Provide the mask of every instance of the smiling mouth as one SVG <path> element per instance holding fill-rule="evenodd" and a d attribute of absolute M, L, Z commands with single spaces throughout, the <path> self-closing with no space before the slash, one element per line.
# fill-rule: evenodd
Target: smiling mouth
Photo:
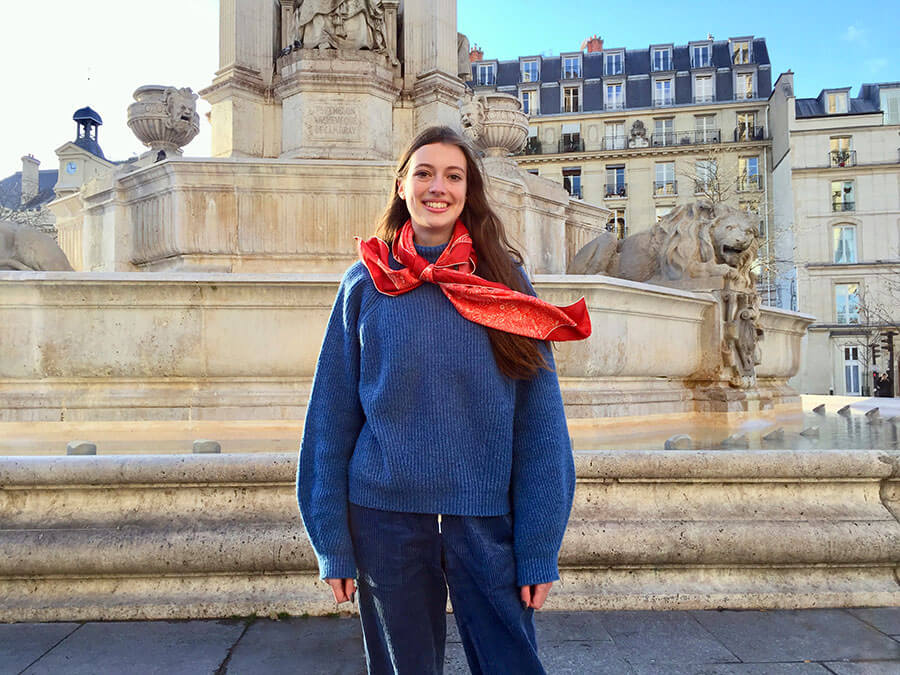
<path fill-rule="evenodd" d="M 427 207 L 433 209 L 443 209 L 448 207 L 448 203 L 440 201 L 425 201 L 424 204 Z"/>

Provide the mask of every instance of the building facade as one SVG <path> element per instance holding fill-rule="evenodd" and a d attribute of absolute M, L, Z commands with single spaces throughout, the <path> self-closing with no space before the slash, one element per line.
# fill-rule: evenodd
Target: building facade
<path fill-rule="evenodd" d="M 846 395 L 874 395 L 873 372 L 890 372 L 890 392 L 897 394 L 897 359 L 885 345 L 900 346 L 895 334 L 900 326 L 900 113 L 900 82 L 863 85 L 855 98 L 849 88 L 825 89 L 815 99 L 794 98 L 793 73 L 780 75 L 770 100 L 773 135 L 773 190 L 778 210 L 776 229 L 784 235 L 779 241 L 793 250 L 795 276 L 779 275 L 783 282 L 796 286 L 796 308 L 818 318 L 808 333 L 806 355 L 795 384 L 801 392 Z"/>
<path fill-rule="evenodd" d="M 642 49 L 606 48 L 598 37 L 587 40 L 586 49 L 551 57 L 536 55 L 505 61 L 486 59 L 479 53 L 471 66 L 475 92 L 493 90 L 517 95 L 529 117 L 529 138 L 518 163 L 527 170 L 563 184 L 572 195 L 613 210 L 608 227 L 621 237 L 650 228 L 658 218 L 680 203 L 707 197 L 760 213 L 762 229 L 766 229 L 770 215 L 768 188 L 770 178 L 768 101 L 771 90 L 771 67 L 764 38 L 745 37 L 716 40 L 711 37 L 684 45 L 659 43 Z"/>

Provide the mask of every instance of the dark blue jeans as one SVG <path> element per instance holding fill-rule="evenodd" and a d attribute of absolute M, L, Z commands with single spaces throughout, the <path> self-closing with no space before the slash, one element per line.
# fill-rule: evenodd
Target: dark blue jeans
<path fill-rule="evenodd" d="M 487 673 L 545 674 L 537 654 L 533 610 L 523 608 L 515 575 L 511 516 L 484 517 L 443 515 L 440 530 L 436 515 L 373 510 L 352 504 L 348 513 L 358 571 L 359 605 L 369 673 L 373 675 L 415 675 L 442 674 L 446 634 L 446 604 L 448 587 L 455 617 L 470 670 L 475 674 Z"/>

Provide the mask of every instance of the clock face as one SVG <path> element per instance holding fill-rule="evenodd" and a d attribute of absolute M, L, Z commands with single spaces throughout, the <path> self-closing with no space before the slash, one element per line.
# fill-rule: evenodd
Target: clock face
<path fill-rule="evenodd" d="M 77 166 L 76 162 L 72 161 L 68 161 L 65 169 L 68 174 L 73 174 L 77 171 Z"/>

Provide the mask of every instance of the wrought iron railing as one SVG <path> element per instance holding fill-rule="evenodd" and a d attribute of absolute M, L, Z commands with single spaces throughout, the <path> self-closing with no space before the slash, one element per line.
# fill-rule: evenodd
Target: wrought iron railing
<path fill-rule="evenodd" d="M 627 148 L 627 140 L 625 136 L 613 136 L 611 137 L 604 137 L 602 140 L 602 150 L 622 150 Z"/>
<path fill-rule="evenodd" d="M 737 142 L 758 141 L 765 140 L 766 138 L 765 128 L 760 126 L 739 126 L 734 129 L 734 141 Z"/>
<path fill-rule="evenodd" d="M 604 105 L 604 110 L 624 110 L 624 101 L 607 101 Z"/>
<path fill-rule="evenodd" d="M 677 181 L 671 180 L 673 181 L 654 181 L 654 196 L 677 195 Z"/>
<path fill-rule="evenodd" d="M 832 208 L 833 212 L 840 212 L 855 211 L 855 201 L 834 201 L 832 204 Z"/>
<path fill-rule="evenodd" d="M 751 91 L 746 91 L 742 92 L 735 92 L 734 96 L 734 100 L 751 100 L 757 98 L 756 92 Z"/>
<path fill-rule="evenodd" d="M 540 140 L 536 136 L 532 136 L 527 138 L 524 149 L 524 154 L 528 155 L 532 155 L 541 154 L 542 150 L 542 144 Z"/>
<path fill-rule="evenodd" d="M 856 150 L 836 150 L 829 152 L 829 163 L 831 167 L 847 167 L 856 166 Z"/>
<path fill-rule="evenodd" d="M 608 199 L 623 198 L 627 197 L 627 183 L 618 183 L 607 184 L 605 185 L 604 198 Z"/>
<path fill-rule="evenodd" d="M 758 191 L 762 189 L 761 175 L 754 175 L 744 176 L 739 179 L 737 185 L 739 191 Z"/>
<path fill-rule="evenodd" d="M 708 103 L 713 102 L 714 98 L 712 94 L 706 94 L 702 95 L 696 95 L 693 97 L 693 101 L 695 104 L 704 103 Z"/>
<path fill-rule="evenodd" d="M 654 146 L 668 146 L 675 145 L 675 131 L 671 132 L 667 132 L 653 133 L 651 136 L 651 144 Z"/>
<path fill-rule="evenodd" d="M 666 107 L 674 105 L 674 97 L 669 96 L 667 97 L 654 97 L 653 102 L 653 107 Z"/>
<path fill-rule="evenodd" d="M 585 145 L 583 139 L 579 136 L 571 138 L 561 138 L 558 142 L 558 152 L 562 153 L 581 152 L 585 150 Z"/>

